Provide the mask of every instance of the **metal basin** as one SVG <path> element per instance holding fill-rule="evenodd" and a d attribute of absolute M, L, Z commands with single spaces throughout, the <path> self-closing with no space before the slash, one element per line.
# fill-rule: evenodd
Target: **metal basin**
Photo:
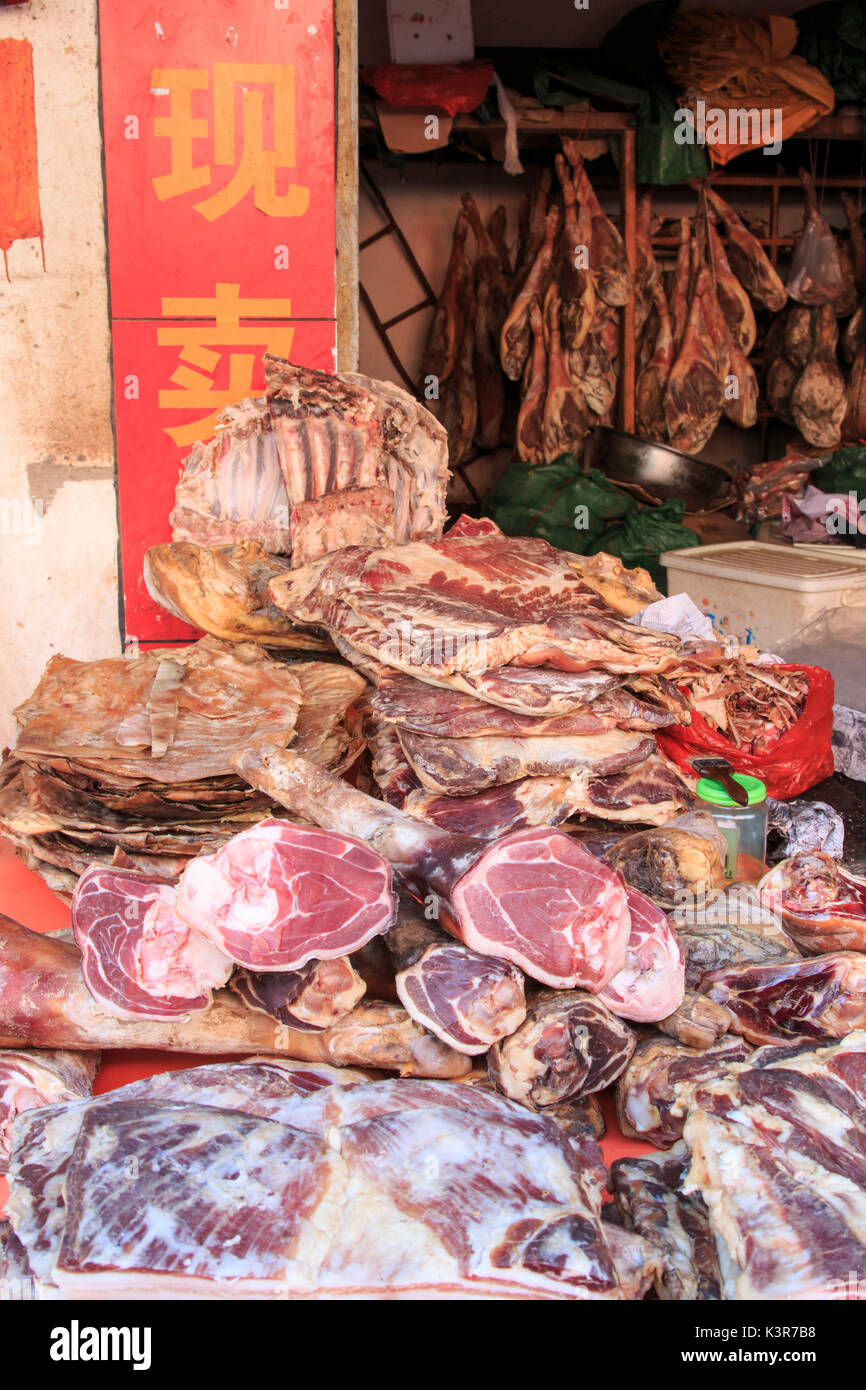
<path fill-rule="evenodd" d="M 673 498 L 683 499 L 689 512 L 703 511 L 718 504 L 730 491 L 730 479 L 724 470 L 666 446 L 644 440 L 630 434 L 598 426 L 587 440 L 584 456 L 585 467 L 599 469 L 613 482 L 641 489 L 651 497 L 663 501 Z"/>

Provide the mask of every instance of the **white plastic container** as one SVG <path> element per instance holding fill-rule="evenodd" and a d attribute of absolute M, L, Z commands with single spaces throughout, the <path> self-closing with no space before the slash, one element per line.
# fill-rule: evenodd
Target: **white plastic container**
<path fill-rule="evenodd" d="M 864 638 L 866 634 L 866 552 L 849 547 L 812 545 L 784 546 L 752 541 L 702 546 L 664 553 L 659 557 L 667 571 L 668 595 L 686 592 L 711 620 L 717 631 L 744 644 L 772 652 L 774 645 L 827 609 L 864 604 Z"/>

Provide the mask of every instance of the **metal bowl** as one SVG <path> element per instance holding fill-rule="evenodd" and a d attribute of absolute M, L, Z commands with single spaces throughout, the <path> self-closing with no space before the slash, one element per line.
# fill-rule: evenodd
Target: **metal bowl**
<path fill-rule="evenodd" d="M 644 440 L 634 435 L 599 426 L 592 433 L 587 442 L 584 455 L 584 466 L 598 469 L 613 482 L 639 488 L 652 498 L 663 501 L 673 498 L 683 499 L 689 512 L 703 511 L 716 505 L 730 491 L 730 478 L 724 470 L 666 446 Z"/>

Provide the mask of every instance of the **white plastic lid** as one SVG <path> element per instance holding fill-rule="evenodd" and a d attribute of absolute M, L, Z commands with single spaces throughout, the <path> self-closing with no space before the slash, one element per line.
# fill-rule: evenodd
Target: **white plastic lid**
<path fill-rule="evenodd" d="M 800 591 L 818 592 L 866 585 L 866 551 L 861 552 L 848 547 L 812 545 L 786 546 L 754 541 L 745 541 L 703 546 L 664 552 L 659 558 L 666 567 L 673 565 L 685 572 Z"/>

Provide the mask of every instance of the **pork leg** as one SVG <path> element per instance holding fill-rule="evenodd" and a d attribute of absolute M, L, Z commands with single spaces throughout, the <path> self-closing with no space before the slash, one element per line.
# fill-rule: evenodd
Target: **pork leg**
<path fill-rule="evenodd" d="M 5 916 L 0 916 L 0 1047 L 26 1046 L 85 1050 L 128 1049 L 163 1050 L 207 1054 L 276 1054 L 304 1061 L 395 1070 L 402 1074 L 454 1078 L 471 1069 L 467 1060 L 418 1027 L 400 1007 L 364 1002 L 332 1028 L 318 1032 L 306 1032 L 280 1025 L 263 1014 L 253 1012 L 227 991 L 218 991 L 210 1009 L 183 1022 L 123 1021 L 107 1014 L 93 1001 L 81 978 L 81 954 L 75 946 L 33 932 Z"/>

